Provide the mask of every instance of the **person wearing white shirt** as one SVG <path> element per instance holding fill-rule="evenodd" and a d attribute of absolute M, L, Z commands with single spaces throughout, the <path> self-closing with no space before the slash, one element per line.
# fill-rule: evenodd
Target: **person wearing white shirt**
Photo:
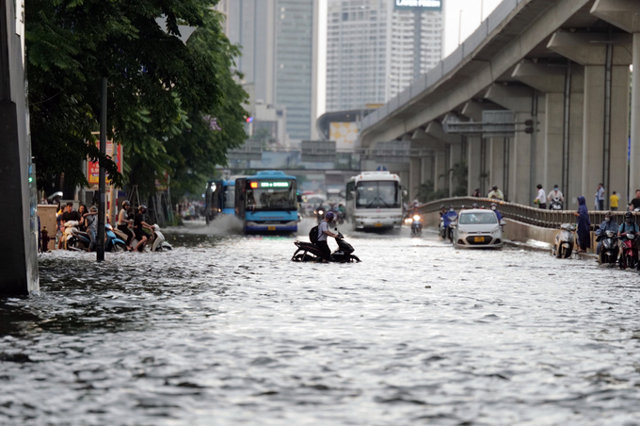
<path fill-rule="evenodd" d="M 538 184 L 537 187 L 538 191 L 537 196 L 534 200 L 534 203 L 538 205 L 538 207 L 542 209 L 546 209 L 546 201 L 547 201 L 545 192 L 541 184 Z"/>

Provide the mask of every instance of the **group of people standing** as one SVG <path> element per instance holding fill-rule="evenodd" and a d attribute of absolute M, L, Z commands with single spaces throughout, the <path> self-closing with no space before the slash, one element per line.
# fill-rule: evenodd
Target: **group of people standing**
<path fill-rule="evenodd" d="M 564 197 L 557 184 L 555 185 L 553 190 L 547 195 L 542 185 L 540 184 L 536 185 L 537 193 L 536 197 L 532 202 L 540 208 L 544 209 L 548 208 L 553 210 L 555 202 L 560 207 L 557 209 L 562 209 L 564 205 Z M 599 182 L 594 197 L 594 209 L 600 211 L 604 210 L 605 202 L 605 189 L 603 184 Z M 619 207 L 619 202 L 620 198 L 616 191 L 613 191 L 609 197 L 610 211 L 617 211 Z"/>

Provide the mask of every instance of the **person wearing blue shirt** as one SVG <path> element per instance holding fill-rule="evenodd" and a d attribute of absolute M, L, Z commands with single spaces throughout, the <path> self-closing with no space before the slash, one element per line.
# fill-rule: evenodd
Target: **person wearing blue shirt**
<path fill-rule="evenodd" d="M 596 254 L 599 254 L 601 249 L 602 243 L 607 231 L 611 231 L 617 233 L 619 228 L 617 222 L 614 220 L 612 220 L 611 213 L 607 212 L 604 220 L 596 231 L 595 234 L 597 238 L 598 243 L 596 249 Z"/>

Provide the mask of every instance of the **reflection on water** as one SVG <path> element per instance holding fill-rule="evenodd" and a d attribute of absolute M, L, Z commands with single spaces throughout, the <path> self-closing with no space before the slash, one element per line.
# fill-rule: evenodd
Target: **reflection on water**
<path fill-rule="evenodd" d="M 98 265 L 93 254 L 58 252 L 40 256 L 41 297 L 5 299 L 0 304 L 0 424 L 348 424 L 367 425 L 434 424 L 635 424 L 640 416 L 640 372 L 637 355 L 640 343 L 638 275 L 628 272 L 598 268 L 593 261 L 555 259 L 547 254 L 510 249 L 499 251 L 457 251 L 430 234 L 411 239 L 406 231 L 398 235 L 346 235 L 363 262 L 359 264 L 300 264 L 289 261 L 294 250 L 293 237 L 243 237 L 216 224 L 166 230 L 174 252 L 110 255 Z M 303 225 L 299 234 L 306 235 L 312 223 Z"/>

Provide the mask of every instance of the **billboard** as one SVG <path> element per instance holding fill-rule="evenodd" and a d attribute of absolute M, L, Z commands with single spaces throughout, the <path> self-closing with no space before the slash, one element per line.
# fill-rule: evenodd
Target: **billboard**
<path fill-rule="evenodd" d="M 330 131 L 329 138 L 336 142 L 336 148 L 341 151 L 348 150 L 352 150 L 358 137 L 358 126 L 356 122 L 330 122 Z"/>
<path fill-rule="evenodd" d="M 119 144 L 115 144 L 109 139 L 106 144 L 106 155 L 113 159 L 116 162 L 119 173 L 122 173 L 122 146 Z M 87 162 L 87 179 L 90 186 L 97 186 L 99 182 L 99 162 L 88 159 Z M 99 141 L 95 141 L 96 145 L 99 147 L 100 143 Z M 110 184 L 109 178 L 105 183 Z"/>
<path fill-rule="evenodd" d="M 445 0 L 393 0 L 394 2 L 395 9 L 400 10 L 407 10 L 411 9 L 416 10 L 442 11 L 442 2 Z"/>

